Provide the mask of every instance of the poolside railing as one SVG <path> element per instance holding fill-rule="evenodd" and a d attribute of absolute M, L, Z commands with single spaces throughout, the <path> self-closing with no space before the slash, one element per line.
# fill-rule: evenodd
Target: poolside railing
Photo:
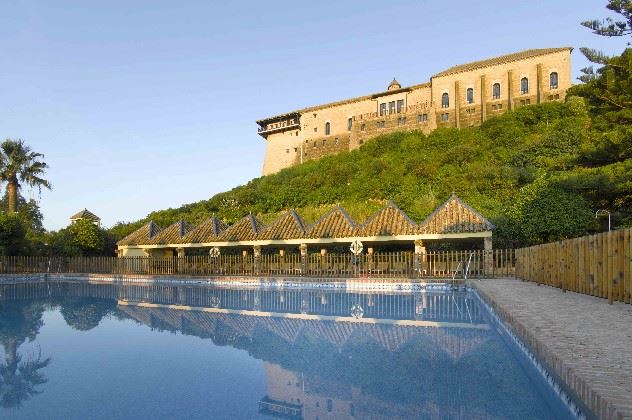
<path fill-rule="evenodd" d="M 625 229 L 524 248 L 516 249 L 516 277 L 526 280 L 584 294 L 605 298 L 611 303 L 617 301 L 632 303 L 632 229 Z"/>
<path fill-rule="evenodd" d="M 410 252 L 391 252 L 367 253 L 356 256 L 352 254 L 309 254 L 303 257 L 299 254 L 266 254 L 256 257 L 251 254 L 239 255 L 165 257 L 36 257 L 22 256 L 0 257 L 0 274 L 39 273 L 83 273 L 129 275 L 178 275 L 201 276 L 255 276 L 288 277 L 349 278 L 412 278 L 463 279 L 465 267 L 469 267 L 468 278 L 495 277 L 509 277 L 515 274 L 515 252 L 509 249 L 498 249 L 488 252 L 480 250 L 468 251 L 433 251 L 421 254 Z M 465 263 L 471 259 L 470 265 Z"/>

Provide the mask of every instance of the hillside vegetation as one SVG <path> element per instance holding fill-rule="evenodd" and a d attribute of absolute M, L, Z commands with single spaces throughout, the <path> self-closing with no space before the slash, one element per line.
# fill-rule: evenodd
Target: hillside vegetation
<path fill-rule="evenodd" d="M 613 212 L 613 221 L 618 226 L 632 224 L 632 163 L 630 159 L 629 122 L 626 131 L 600 120 L 593 112 L 588 92 L 580 91 L 587 99 L 571 95 L 565 103 L 549 103 L 524 107 L 486 121 L 482 126 L 462 129 L 439 129 L 426 136 L 420 132 L 399 132 L 374 138 L 358 149 L 286 169 L 276 174 L 258 178 L 206 200 L 171 209 L 157 211 L 134 223 L 119 223 L 110 230 L 119 239 L 151 219 L 163 227 L 181 219 L 196 224 L 214 213 L 229 224 L 251 212 L 268 221 L 287 208 L 294 208 L 310 223 L 337 203 L 342 204 L 356 221 L 361 222 L 390 199 L 419 223 L 453 192 L 497 225 L 496 244 L 506 246 L 536 243 L 574 236 L 601 229 L 601 224 L 593 218 L 596 208 L 606 208 Z"/>

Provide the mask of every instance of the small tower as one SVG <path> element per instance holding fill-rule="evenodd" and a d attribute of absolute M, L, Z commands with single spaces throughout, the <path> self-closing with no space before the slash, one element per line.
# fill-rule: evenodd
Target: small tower
<path fill-rule="evenodd" d="M 388 91 L 397 90 L 401 89 L 401 86 L 399 82 L 398 82 L 394 77 L 392 81 L 389 85 L 387 89 Z"/>
<path fill-rule="evenodd" d="M 98 226 L 100 226 L 100 221 L 101 219 L 93 213 L 88 210 L 84 208 L 83 210 L 70 217 L 71 223 L 74 223 L 80 220 L 87 220 L 97 225 Z"/>

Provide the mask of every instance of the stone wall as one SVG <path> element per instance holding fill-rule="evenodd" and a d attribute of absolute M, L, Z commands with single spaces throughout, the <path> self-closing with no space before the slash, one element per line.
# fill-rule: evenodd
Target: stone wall
<path fill-rule="evenodd" d="M 467 127 L 479 125 L 488 118 L 522 106 L 555 100 L 564 100 L 566 91 L 571 85 L 570 50 L 566 49 L 533 57 L 475 68 L 470 70 L 437 75 L 431 79 L 431 83 L 386 91 L 381 93 L 312 108 L 308 108 L 291 115 L 300 115 L 298 126 L 292 125 L 265 135 L 267 143 L 263 171 L 264 175 L 277 172 L 281 169 L 342 151 L 357 148 L 370 138 L 393 131 L 418 129 L 426 134 L 438 127 Z M 553 71 L 558 73 L 558 88 L 551 88 L 550 76 Z M 521 93 L 521 81 L 525 77 L 529 82 L 528 93 Z M 493 87 L 497 82 L 500 86 L 500 95 L 497 99 L 493 97 Z M 444 108 L 442 102 L 442 94 L 448 94 L 450 104 Z M 472 101 L 468 104 L 467 89 L 473 89 Z M 397 101 L 403 101 L 403 107 L 397 113 Z M 386 113 L 381 113 L 381 103 L 386 105 Z M 392 104 L 395 104 L 395 112 L 391 114 Z M 329 124 L 329 134 L 325 131 Z"/>

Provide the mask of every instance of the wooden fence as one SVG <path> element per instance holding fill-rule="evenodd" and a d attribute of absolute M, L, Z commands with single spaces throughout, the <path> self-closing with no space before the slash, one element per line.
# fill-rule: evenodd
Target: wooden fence
<path fill-rule="evenodd" d="M 632 229 L 625 229 L 524 248 L 516 250 L 516 277 L 527 280 L 589 295 L 607 298 L 609 302 L 618 301 L 631 303 L 632 287 L 632 244 L 631 239 Z"/>
<path fill-rule="evenodd" d="M 264 254 L 259 257 L 251 255 L 191 256 L 162 258 L 148 257 L 0 257 L 0 273 L 82 273 L 135 275 L 243 276 L 298 277 L 339 278 L 357 277 L 388 278 L 436 278 L 443 279 L 455 277 L 463 279 L 469 261 L 468 278 L 513 276 L 515 271 L 515 250 L 498 249 L 488 253 L 480 250 L 472 251 L 439 251 L 416 255 L 411 252 L 392 252 L 355 255 L 349 254 L 310 254 L 304 258 L 297 254 L 282 255 L 274 254 Z"/>

